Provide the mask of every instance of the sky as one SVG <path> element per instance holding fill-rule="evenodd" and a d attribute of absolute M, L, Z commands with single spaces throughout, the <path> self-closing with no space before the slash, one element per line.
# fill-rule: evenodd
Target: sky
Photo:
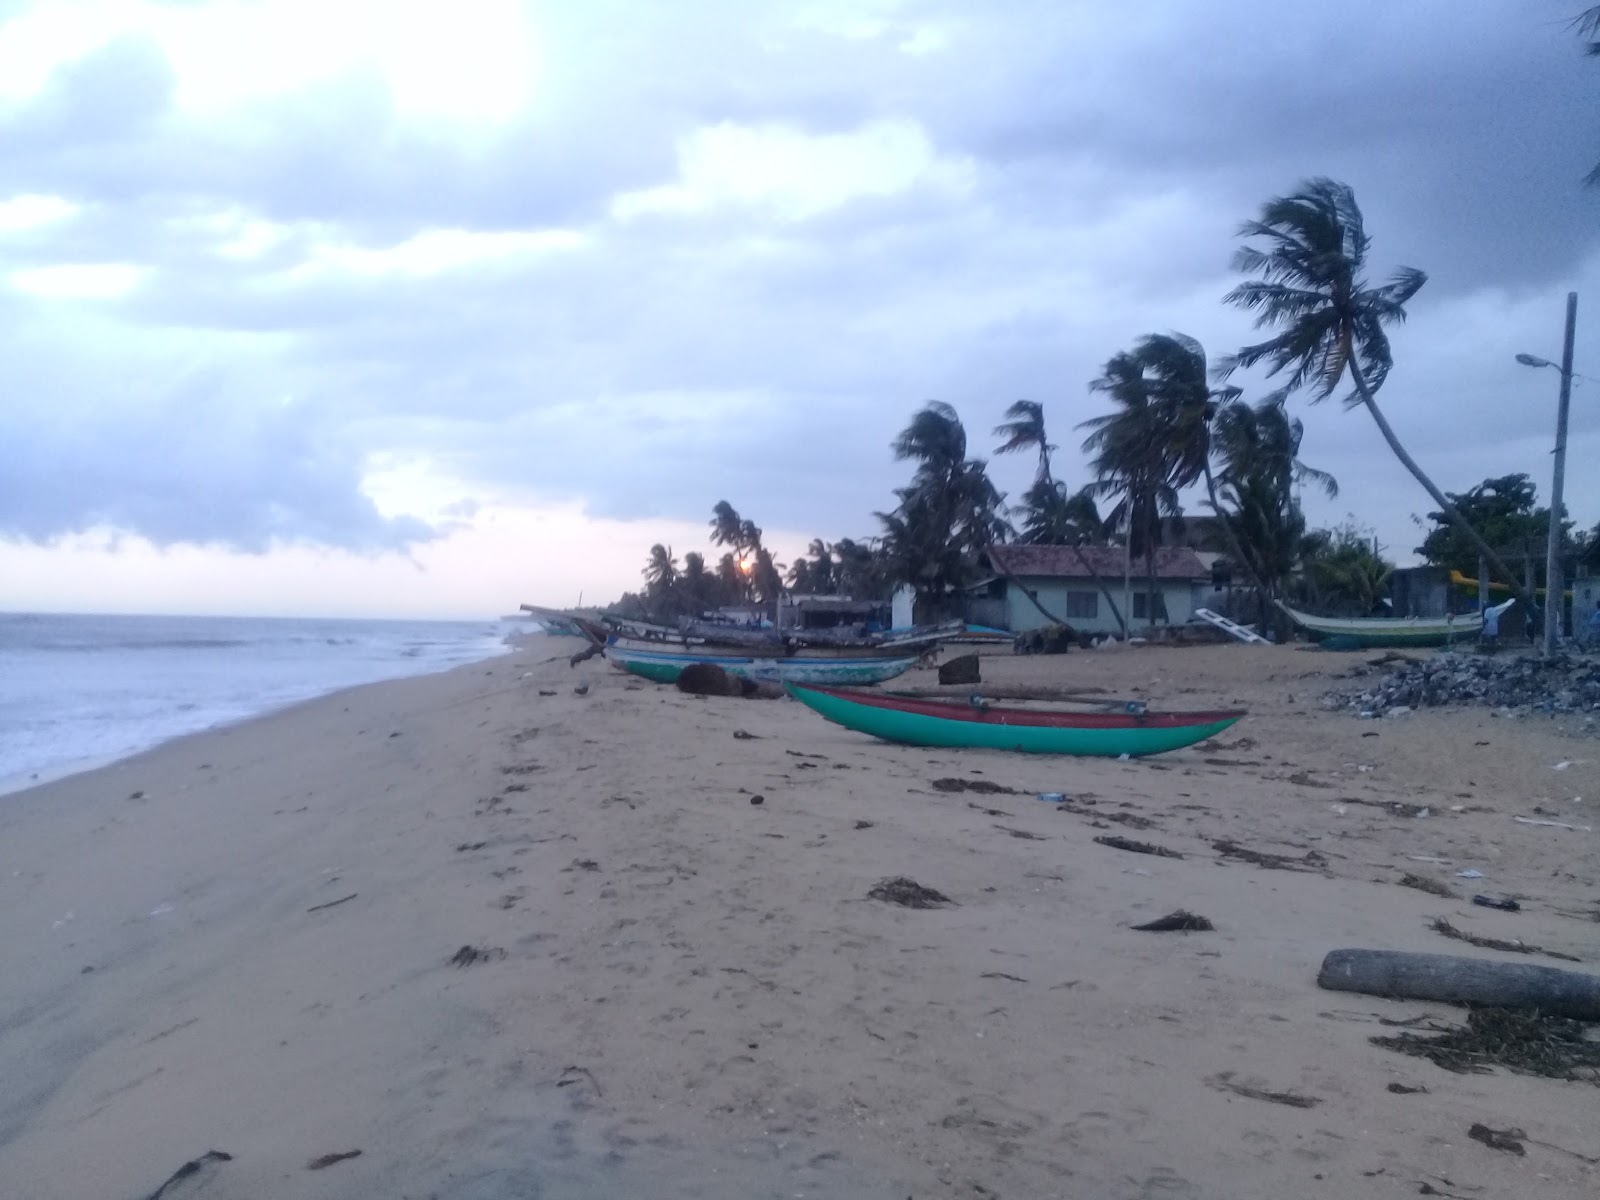
<path fill-rule="evenodd" d="M 1063 480 L 1087 482 L 1077 424 L 1103 410 L 1087 386 L 1105 360 L 1149 332 L 1184 331 L 1218 357 L 1257 337 L 1250 316 L 1223 306 L 1238 227 L 1268 199 L 1320 174 L 1351 184 L 1366 216 L 1375 278 L 1405 264 L 1430 275 L 1391 337 L 1396 364 L 1379 397 L 1401 440 L 1446 491 L 1521 470 L 1547 488 L 1559 377 L 1515 363 L 1517 352 L 1559 359 L 1566 292 L 1581 293 L 1566 494 L 1584 526 L 1600 521 L 1600 380 L 1600 239 L 1600 191 L 1581 182 L 1600 157 L 1600 72 L 1567 25 L 1580 0 L 1351 0 L 1335 5 L 1265 0 L 992 0 L 583 0 L 0 0 L 0 610 L 481 617 L 542 604 L 604 601 L 636 586 L 651 543 L 708 553 L 711 507 L 724 498 L 762 527 L 781 561 L 812 539 L 871 536 L 909 472 L 889 451 L 894 434 L 930 399 L 954 404 L 979 455 L 1014 399 L 1043 402 Z M 1370 526 L 1389 555 L 1410 562 L 1431 501 L 1392 457 L 1366 413 L 1296 399 L 1305 461 L 1338 476 L 1339 498 L 1304 497 L 1312 523 Z M 991 462 L 998 486 L 1020 497 L 1034 463 L 1014 455 Z M 1241 376 L 1248 399 L 1271 385 Z"/>

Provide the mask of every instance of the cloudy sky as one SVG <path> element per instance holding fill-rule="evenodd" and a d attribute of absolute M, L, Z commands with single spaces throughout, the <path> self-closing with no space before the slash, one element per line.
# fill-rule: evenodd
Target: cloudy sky
<path fill-rule="evenodd" d="M 1074 425 L 1099 410 L 1086 385 L 1106 358 L 1146 332 L 1183 330 L 1219 355 L 1252 338 L 1249 318 L 1222 307 L 1237 226 L 1267 198 L 1319 173 L 1351 183 L 1366 213 L 1376 275 L 1402 263 L 1427 270 L 1382 397 L 1402 440 L 1449 491 L 1513 470 L 1547 479 L 1558 377 L 1514 364 L 1517 351 L 1558 358 L 1565 292 L 1581 292 L 1577 371 L 1600 336 L 1600 191 L 1580 184 L 1600 155 L 1600 72 L 1566 26 L 1580 0 L 1350 0 L 1334 5 L 1264 0 L 817 0 L 259 0 L 0 0 L 0 609 L 483 616 L 538 602 L 607 599 L 636 584 L 650 542 L 704 550 L 711 506 L 724 497 L 763 526 L 783 558 L 812 537 L 868 536 L 906 473 L 887 446 L 927 399 L 954 403 L 980 451 L 1011 400 L 1041 400 L 1063 450 L 1057 474 L 1084 481 Z M 1430 505 L 1360 412 L 1296 404 L 1309 429 L 1302 456 L 1341 479 L 1340 500 L 1307 500 L 1314 521 L 1360 520 L 1404 562 Z M 1568 501 L 1580 521 L 1600 519 L 1600 381 L 1574 390 Z M 1032 465 L 1018 457 L 995 464 L 1000 486 L 1020 494 Z"/>

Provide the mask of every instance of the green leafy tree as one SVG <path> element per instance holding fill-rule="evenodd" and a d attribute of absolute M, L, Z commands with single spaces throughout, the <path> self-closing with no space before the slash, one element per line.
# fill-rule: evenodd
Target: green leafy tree
<path fill-rule="evenodd" d="M 1235 253 L 1234 268 L 1254 277 L 1230 291 L 1225 301 L 1256 314 L 1256 326 L 1279 331 L 1266 341 L 1244 347 L 1221 364 L 1224 377 L 1237 368 L 1264 364 L 1270 377 L 1287 371 L 1286 394 L 1306 388 L 1315 402 L 1333 395 L 1347 379 L 1354 388 L 1343 402 L 1364 407 L 1397 458 L 1433 498 L 1450 521 L 1510 583 L 1530 613 L 1535 606 L 1504 562 L 1405 450 L 1375 399 L 1393 364 L 1386 326 L 1404 321 L 1406 304 L 1427 281 L 1423 271 L 1400 267 L 1384 285 L 1370 286 L 1364 275 L 1370 242 L 1352 188 L 1320 177 L 1302 184 L 1299 192 L 1267 201 L 1258 219 L 1245 222 L 1239 233 L 1248 242 Z"/>
<path fill-rule="evenodd" d="M 1307 600 L 1317 611 L 1331 615 L 1368 616 L 1380 610 L 1394 566 L 1374 550 L 1372 531 L 1351 522 L 1334 528 L 1309 531 L 1302 539 L 1300 548 L 1302 589 Z"/>
<path fill-rule="evenodd" d="M 1537 556 L 1537 570 L 1542 574 L 1549 529 L 1550 510 L 1536 504 L 1537 489 L 1528 475 L 1520 473 L 1487 479 L 1463 494 L 1448 494 L 1454 505 L 1491 544 L 1506 553 L 1531 552 Z M 1477 576 L 1480 550 L 1439 512 L 1427 514 L 1433 527 L 1416 550 L 1428 563 Z M 1572 523 L 1564 522 L 1564 536 Z"/>

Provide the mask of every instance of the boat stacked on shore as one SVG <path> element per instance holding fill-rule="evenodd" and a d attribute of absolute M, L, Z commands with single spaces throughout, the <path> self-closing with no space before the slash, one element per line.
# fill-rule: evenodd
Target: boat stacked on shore
<path fill-rule="evenodd" d="M 874 633 L 845 630 L 782 630 L 724 625 L 708 622 L 685 622 L 676 628 L 610 618 L 601 621 L 609 633 L 604 655 L 617 667 L 658 682 L 674 682 L 685 667 L 697 663 L 715 664 L 731 675 L 757 682 L 835 685 L 862 685 L 882 682 L 900 676 L 942 643 L 965 630 L 961 622 Z"/>
<path fill-rule="evenodd" d="M 674 683 L 685 668 L 697 663 L 714 664 L 733 676 L 758 682 L 858 686 L 883 682 L 903 674 L 940 645 L 967 631 L 961 621 L 872 633 L 858 627 L 783 630 L 699 620 L 683 620 L 675 627 L 601 615 L 580 615 L 523 604 L 522 608 L 542 621 L 548 618 L 574 622 L 617 668 L 657 682 Z"/>

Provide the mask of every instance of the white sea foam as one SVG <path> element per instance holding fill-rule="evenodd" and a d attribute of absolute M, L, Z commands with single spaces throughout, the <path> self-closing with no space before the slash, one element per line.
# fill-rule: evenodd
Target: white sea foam
<path fill-rule="evenodd" d="M 0 614 L 0 794 L 145 750 L 171 738 L 230 723 L 356 684 L 443 670 L 504 652 L 506 636 L 523 625 L 503 621 L 441 622 Z"/>

